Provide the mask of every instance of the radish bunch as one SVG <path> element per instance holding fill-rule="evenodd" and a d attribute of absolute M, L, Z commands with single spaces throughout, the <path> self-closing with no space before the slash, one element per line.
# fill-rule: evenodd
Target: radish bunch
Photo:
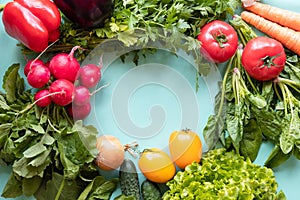
<path fill-rule="evenodd" d="M 35 104 L 40 107 L 44 107 L 48 106 L 52 103 L 57 104 L 55 105 L 66 107 L 68 114 L 76 120 L 87 118 L 91 110 L 90 98 L 97 90 L 92 93 L 89 91 L 98 84 L 101 78 L 101 62 L 99 66 L 92 64 L 88 64 L 82 67 L 78 61 L 74 56 L 75 51 L 80 47 L 78 46 L 74 46 L 69 54 L 65 53 L 60 53 L 51 58 L 49 62 L 45 63 L 39 59 L 30 60 L 24 67 L 24 73 L 30 86 L 37 89 L 36 93 L 34 95 Z"/>

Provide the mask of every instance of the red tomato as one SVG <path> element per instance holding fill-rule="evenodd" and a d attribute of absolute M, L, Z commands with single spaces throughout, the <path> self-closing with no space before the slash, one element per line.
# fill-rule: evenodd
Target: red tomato
<path fill-rule="evenodd" d="M 265 36 L 261 36 L 253 39 L 248 42 L 245 47 L 242 54 L 241 59 L 242 64 L 247 73 L 253 78 L 260 81 L 268 81 L 278 77 L 278 76 L 284 68 L 286 60 L 286 55 L 282 44 L 276 40 Z"/>
<path fill-rule="evenodd" d="M 236 32 L 233 27 L 229 24 L 225 22 L 219 20 L 215 20 L 203 26 L 200 33 L 197 37 L 197 38 L 201 43 L 201 49 L 200 47 L 201 52 L 205 57 L 208 60 L 213 62 L 220 63 L 224 62 L 230 59 L 235 53 L 237 49 L 238 45 L 238 37 Z"/>

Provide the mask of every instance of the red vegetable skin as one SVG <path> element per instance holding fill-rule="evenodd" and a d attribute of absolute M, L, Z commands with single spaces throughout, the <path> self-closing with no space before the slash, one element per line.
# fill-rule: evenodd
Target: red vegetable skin
<path fill-rule="evenodd" d="M 40 107 L 45 107 L 51 104 L 52 100 L 51 101 L 51 96 L 49 90 L 43 89 L 45 90 L 39 90 L 34 96 L 34 100 L 36 101 L 36 105 Z"/>
<path fill-rule="evenodd" d="M 91 111 L 91 106 L 90 102 L 86 102 L 88 103 L 82 105 L 78 105 L 72 104 L 68 106 L 67 111 L 69 115 L 70 116 L 75 120 L 82 120 L 86 118 L 90 113 Z"/>
<path fill-rule="evenodd" d="M 59 38 L 59 34 L 57 34 L 60 24 L 61 18 L 58 10 L 54 3 L 48 0 L 15 0 L 15 1 L 7 3 L 5 7 L 4 7 L 2 19 L 6 32 L 12 37 L 18 40 L 31 50 L 38 52 L 40 52 L 47 48 L 49 41 L 53 41 Z M 54 32 L 54 35 L 51 33 Z"/>
<path fill-rule="evenodd" d="M 51 97 L 52 101 L 56 104 L 60 106 L 65 106 L 71 103 L 74 89 L 74 87 L 73 83 L 65 79 L 57 79 L 51 84 L 49 88 L 49 92 L 52 94 Z"/>
<path fill-rule="evenodd" d="M 32 12 L 44 25 L 47 29 L 49 33 L 58 30 L 61 22 L 60 14 L 58 9 L 54 3 L 52 1 L 48 0 L 14 0 L 14 1 L 19 3 Z"/>
<path fill-rule="evenodd" d="M 276 40 L 268 37 L 260 36 L 249 41 L 245 47 L 242 54 L 241 61 L 243 66 L 248 74 L 253 78 L 260 81 L 268 81 L 278 77 L 278 76 L 284 68 L 286 60 L 286 55 L 282 44 Z"/>
<path fill-rule="evenodd" d="M 237 49 L 238 43 L 238 37 L 236 32 L 233 27 L 229 24 L 225 22 L 219 20 L 215 20 L 203 26 L 197 38 L 201 43 L 201 49 L 200 47 L 201 52 L 207 60 L 217 63 L 221 63 L 226 61 L 230 59 L 235 53 Z"/>
<path fill-rule="evenodd" d="M 75 59 L 74 54 L 75 50 L 79 48 L 79 46 L 74 46 L 69 54 L 65 53 L 60 53 L 54 56 L 51 60 L 49 64 L 49 68 L 52 75 L 57 79 L 66 79 L 72 82 L 74 82 L 76 79 L 78 72 L 80 68 L 80 65 L 76 58 Z"/>
<path fill-rule="evenodd" d="M 78 77 L 80 84 L 88 88 L 91 88 L 96 86 L 99 82 L 101 78 L 101 66 L 99 66 L 92 64 L 88 64 L 79 69 L 79 73 L 79 77 Z"/>
<path fill-rule="evenodd" d="M 49 36 L 48 32 L 46 28 L 40 20 L 36 17 L 27 9 L 26 9 L 18 3 L 14 2 L 9 2 L 11 3 L 6 4 L 2 17 L 4 26 L 7 33 L 12 37 L 18 40 L 30 49 L 34 51 L 39 52 L 43 51 L 48 45 L 48 40 Z M 30 21 L 32 23 L 27 23 Z M 13 11 L 8 10 L 14 10 Z"/>
<path fill-rule="evenodd" d="M 46 85 L 49 81 L 51 76 L 49 68 L 48 68 L 44 65 L 37 65 L 33 67 L 32 67 L 27 75 L 27 80 L 30 86 L 34 87 L 35 88 L 40 88 Z"/>
<path fill-rule="evenodd" d="M 73 103 L 76 105 L 83 105 L 89 102 L 90 100 L 90 96 L 91 96 L 90 92 L 88 88 L 84 86 L 79 86 L 75 87 L 75 88 L 73 100 Z"/>
<path fill-rule="evenodd" d="M 44 65 L 46 66 L 42 60 L 38 59 L 36 60 L 29 60 L 24 67 L 24 72 L 25 76 L 27 76 L 31 68 L 32 68 L 39 65 Z"/>

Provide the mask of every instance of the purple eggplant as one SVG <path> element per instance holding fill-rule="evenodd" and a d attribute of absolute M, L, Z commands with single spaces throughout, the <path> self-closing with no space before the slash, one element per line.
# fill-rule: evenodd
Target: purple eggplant
<path fill-rule="evenodd" d="M 113 10 L 113 0 L 54 0 L 54 2 L 64 15 L 70 20 L 75 23 L 79 24 L 81 27 L 86 28 L 94 27 L 103 25 L 104 20 L 108 18 L 111 14 Z"/>

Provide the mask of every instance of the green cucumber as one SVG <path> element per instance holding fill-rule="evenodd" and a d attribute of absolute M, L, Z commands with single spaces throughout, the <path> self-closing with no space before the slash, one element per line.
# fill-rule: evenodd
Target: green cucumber
<path fill-rule="evenodd" d="M 135 165 L 130 159 L 125 159 L 120 167 L 119 175 L 121 190 L 124 195 L 128 196 L 132 196 L 136 198 L 136 200 L 140 200 L 140 188 L 138 176 Z"/>
<path fill-rule="evenodd" d="M 146 179 L 147 180 L 144 180 L 141 186 L 141 189 L 143 200 L 160 200 L 162 197 L 162 195 L 158 187 L 153 183 Z"/>

